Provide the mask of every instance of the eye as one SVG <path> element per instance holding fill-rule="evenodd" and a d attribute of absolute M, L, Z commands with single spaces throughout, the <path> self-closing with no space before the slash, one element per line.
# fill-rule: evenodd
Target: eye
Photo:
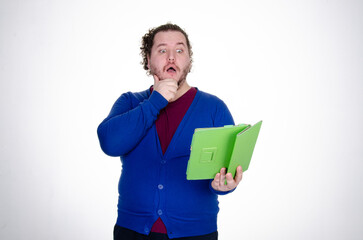
<path fill-rule="evenodd" d="M 183 50 L 181 49 L 177 49 L 176 52 L 179 53 L 183 53 Z"/>
<path fill-rule="evenodd" d="M 160 51 L 159 49 L 159 53 L 166 53 L 166 50 L 165 49 L 161 49 Z"/>

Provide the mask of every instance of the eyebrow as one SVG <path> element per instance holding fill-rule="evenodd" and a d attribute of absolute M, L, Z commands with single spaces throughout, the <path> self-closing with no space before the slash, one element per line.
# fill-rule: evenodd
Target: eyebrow
<path fill-rule="evenodd" d="M 155 47 L 158 48 L 163 46 L 167 46 L 167 44 L 166 43 L 163 43 L 159 44 Z M 185 48 L 185 43 L 183 42 L 179 42 L 175 45 L 183 45 Z"/>

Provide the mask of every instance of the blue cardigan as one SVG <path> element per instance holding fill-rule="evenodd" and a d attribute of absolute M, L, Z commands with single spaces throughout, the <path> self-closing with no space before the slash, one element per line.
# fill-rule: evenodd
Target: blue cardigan
<path fill-rule="evenodd" d="M 109 115 L 98 127 L 98 136 L 102 150 L 109 156 L 121 156 L 122 171 L 119 183 L 119 193 L 117 225 L 148 235 L 154 222 L 160 217 L 166 226 L 169 238 L 203 235 L 217 231 L 217 214 L 219 210 L 217 194 L 225 194 L 216 191 L 210 186 L 211 180 L 186 180 L 186 170 L 190 152 L 191 141 L 195 128 L 208 127 L 217 127 L 234 124 L 232 117 L 226 105 L 217 97 L 198 90 L 192 103 L 176 131 L 164 155 L 163 155 L 157 133 L 155 123 L 160 110 L 164 108 L 168 103 L 158 92 L 154 91 L 150 94 L 150 89 L 137 93 L 126 92 L 116 101 Z"/>

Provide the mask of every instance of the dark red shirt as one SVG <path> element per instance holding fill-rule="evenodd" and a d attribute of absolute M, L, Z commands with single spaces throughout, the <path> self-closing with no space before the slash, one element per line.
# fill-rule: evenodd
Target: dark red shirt
<path fill-rule="evenodd" d="M 185 114 L 189 108 L 192 103 L 197 92 L 197 89 L 192 87 L 185 94 L 175 101 L 168 104 L 165 108 L 161 110 L 156 121 L 156 127 L 159 138 L 160 144 L 164 155 L 168 146 L 171 141 L 173 136 L 177 129 Z M 159 217 L 152 227 L 151 232 L 155 232 L 167 234 L 166 228 L 160 217 Z M 153 90 L 151 87 L 151 91 Z"/>

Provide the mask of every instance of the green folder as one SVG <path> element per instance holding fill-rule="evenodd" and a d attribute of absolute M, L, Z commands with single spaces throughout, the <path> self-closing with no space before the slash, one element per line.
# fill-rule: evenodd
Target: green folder
<path fill-rule="evenodd" d="M 227 172 L 235 176 L 236 168 L 241 164 L 243 171 L 247 170 L 249 166 L 262 122 L 261 121 L 252 126 L 248 124 L 233 125 L 213 128 L 197 128 L 194 133 L 191 145 L 191 152 L 186 174 L 188 180 L 209 179 L 213 179 L 220 169 L 224 167 L 227 168 Z"/>

